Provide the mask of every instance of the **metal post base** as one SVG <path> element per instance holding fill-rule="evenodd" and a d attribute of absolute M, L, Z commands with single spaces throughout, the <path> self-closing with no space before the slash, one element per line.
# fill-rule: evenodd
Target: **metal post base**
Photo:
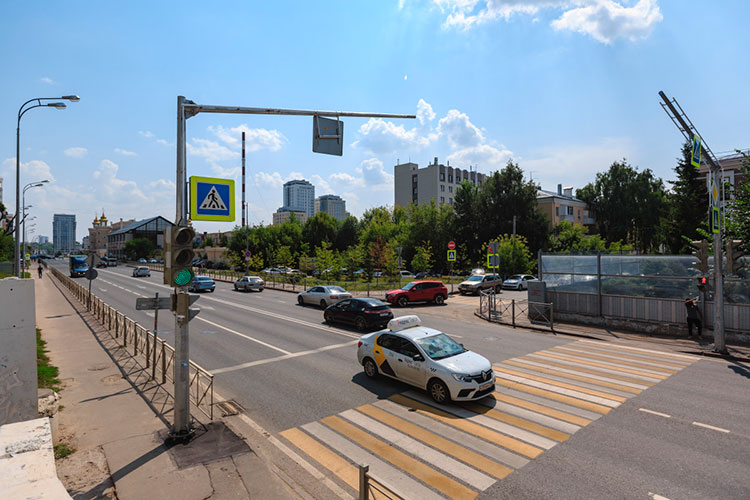
<path fill-rule="evenodd" d="M 192 429 L 186 431 L 180 432 L 173 432 L 171 429 L 169 434 L 165 440 L 165 445 L 169 447 L 179 444 L 185 445 L 189 443 L 195 436 L 195 431 Z"/>

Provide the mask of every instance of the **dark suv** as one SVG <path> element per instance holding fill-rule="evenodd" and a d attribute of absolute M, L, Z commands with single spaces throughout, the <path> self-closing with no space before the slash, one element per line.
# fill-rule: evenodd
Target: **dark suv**
<path fill-rule="evenodd" d="M 434 281 L 423 280 L 419 281 L 412 281 L 405 285 L 401 288 L 387 291 L 385 297 L 386 301 L 403 307 L 412 302 L 433 302 L 440 305 L 444 303 L 448 296 L 448 291 L 441 281 Z"/>

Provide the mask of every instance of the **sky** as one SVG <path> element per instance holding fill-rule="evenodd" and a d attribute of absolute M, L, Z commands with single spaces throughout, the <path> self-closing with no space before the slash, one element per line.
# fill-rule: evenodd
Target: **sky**
<path fill-rule="evenodd" d="M 21 186 L 47 178 L 50 184 L 26 192 L 30 214 L 37 217 L 33 235 L 52 236 L 53 213 L 76 214 L 79 242 L 102 209 L 110 221 L 159 215 L 175 220 L 176 104 L 179 94 L 199 104 L 411 114 L 417 119 L 345 118 L 343 157 L 312 153 L 312 117 L 200 114 L 187 120 L 187 175 L 232 178 L 237 181 L 236 222 L 194 222 L 198 232 L 228 230 L 240 222 L 240 134 L 245 130 L 249 224 L 271 224 L 273 212 L 282 205 L 282 183 L 302 177 L 315 184 L 315 195 L 336 194 L 347 200 L 347 210 L 357 217 L 371 207 L 394 204 L 393 166 L 410 160 L 424 166 L 433 160 L 489 174 L 513 159 L 542 189 L 555 190 L 558 184 L 580 188 L 623 157 L 640 170 L 648 168 L 665 181 L 674 180 L 673 168 L 684 139 L 660 107 L 659 90 L 676 97 L 715 154 L 750 147 L 747 50 L 750 46 L 747 0 L 708 2 L 681 0 L 389 0 L 356 2 L 335 0 L 327 2 L 77 2 L 71 4 L 4 2 L 0 5 L 0 117 L 0 175 L 4 180 L 3 201 L 11 212 L 15 206 L 15 128 L 18 109 L 27 99 L 75 94 L 82 98 L 63 109 L 31 109 L 21 120 Z"/>

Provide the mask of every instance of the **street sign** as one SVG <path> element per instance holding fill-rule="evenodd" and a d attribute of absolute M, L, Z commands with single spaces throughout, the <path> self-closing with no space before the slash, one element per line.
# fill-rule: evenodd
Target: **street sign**
<path fill-rule="evenodd" d="M 338 119 L 334 119 L 324 118 L 318 115 L 313 115 L 313 141 L 312 148 L 313 152 L 342 156 L 343 152 L 343 131 L 344 123 Z"/>
<path fill-rule="evenodd" d="M 172 300 L 170 297 L 150 298 L 136 298 L 136 310 L 151 310 L 166 309 L 170 309 L 172 305 Z"/>
<path fill-rule="evenodd" d="M 500 244 L 496 241 L 490 241 L 488 245 L 488 253 L 491 254 L 496 254 L 498 250 Z"/>
<path fill-rule="evenodd" d="M 403 248 L 400 246 L 396 248 L 398 249 L 397 250 L 398 256 L 401 256 Z"/>
<path fill-rule="evenodd" d="M 99 273 L 95 270 L 97 269 L 89 268 L 85 273 L 85 278 L 90 281 L 96 279 Z"/>
<path fill-rule="evenodd" d="M 720 214 L 719 207 L 717 206 L 713 206 L 712 209 L 712 232 L 715 233 L 719 233 L 720 231 Z"/>
<path fill-rule="evenodd" d="M 26 253 L 25 256 L 25 260 L 30 261 L 31 257 L 29 253 Z"/>
<path fill-rule="evenodd" d="M 398 256 L 397 261 L 397 267 L 400 269 L 402 266 L 402 257 L 400 256 Z"/>
<path fill-rule="evenodd" d="M 234 180 L 214 178 L 190 176 L 190 215 L 192 220 L 215 221 L 235 221 Z"/>
<path fill-rule="evenodd" d="M 701 140 L 699 136 L 695 135 L 694 134 L 692 142 L 691 165 L 697 168 L 701 167 L 700 166 L 701 156 Z"/>
<path fill-rule="evenodd" d="M 451 249 L 447 251 L 447 261 L 452 262 L 456 261 L 456 250 L 452 249 Z"/>
<path fill-rule="evenodd" d="M 251 257 L 251 252 L 250 250 L 246 250 L 244 253 L 244 255 L 245 259 L 249 260 Z"/>
<path fill-rule="evenodd" d="M 499 266 L 499 255 L 492 254 L 488 254 L 487 257 L 487 267 L 490 268 L 498 268 Z"/>
<path fill-rule="evenodd" d="M 448 244 L 448 249 L 450 250 L 454 250 L 456 246 L 455 242 L 454 241 L 450 241 Z"/>

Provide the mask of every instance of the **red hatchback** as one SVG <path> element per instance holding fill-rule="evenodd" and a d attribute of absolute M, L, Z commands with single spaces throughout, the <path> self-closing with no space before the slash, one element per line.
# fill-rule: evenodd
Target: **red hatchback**
<path fill-rule="evenodd" d="M 444 303 L 448 296 L 448 291 L 441 281 L 420 280 L 410 282 L 401 288 L 387 291 L 385 298 L 387 302 L 403 307 L 412 302 L 433 302 L 440 305 Z"/>

